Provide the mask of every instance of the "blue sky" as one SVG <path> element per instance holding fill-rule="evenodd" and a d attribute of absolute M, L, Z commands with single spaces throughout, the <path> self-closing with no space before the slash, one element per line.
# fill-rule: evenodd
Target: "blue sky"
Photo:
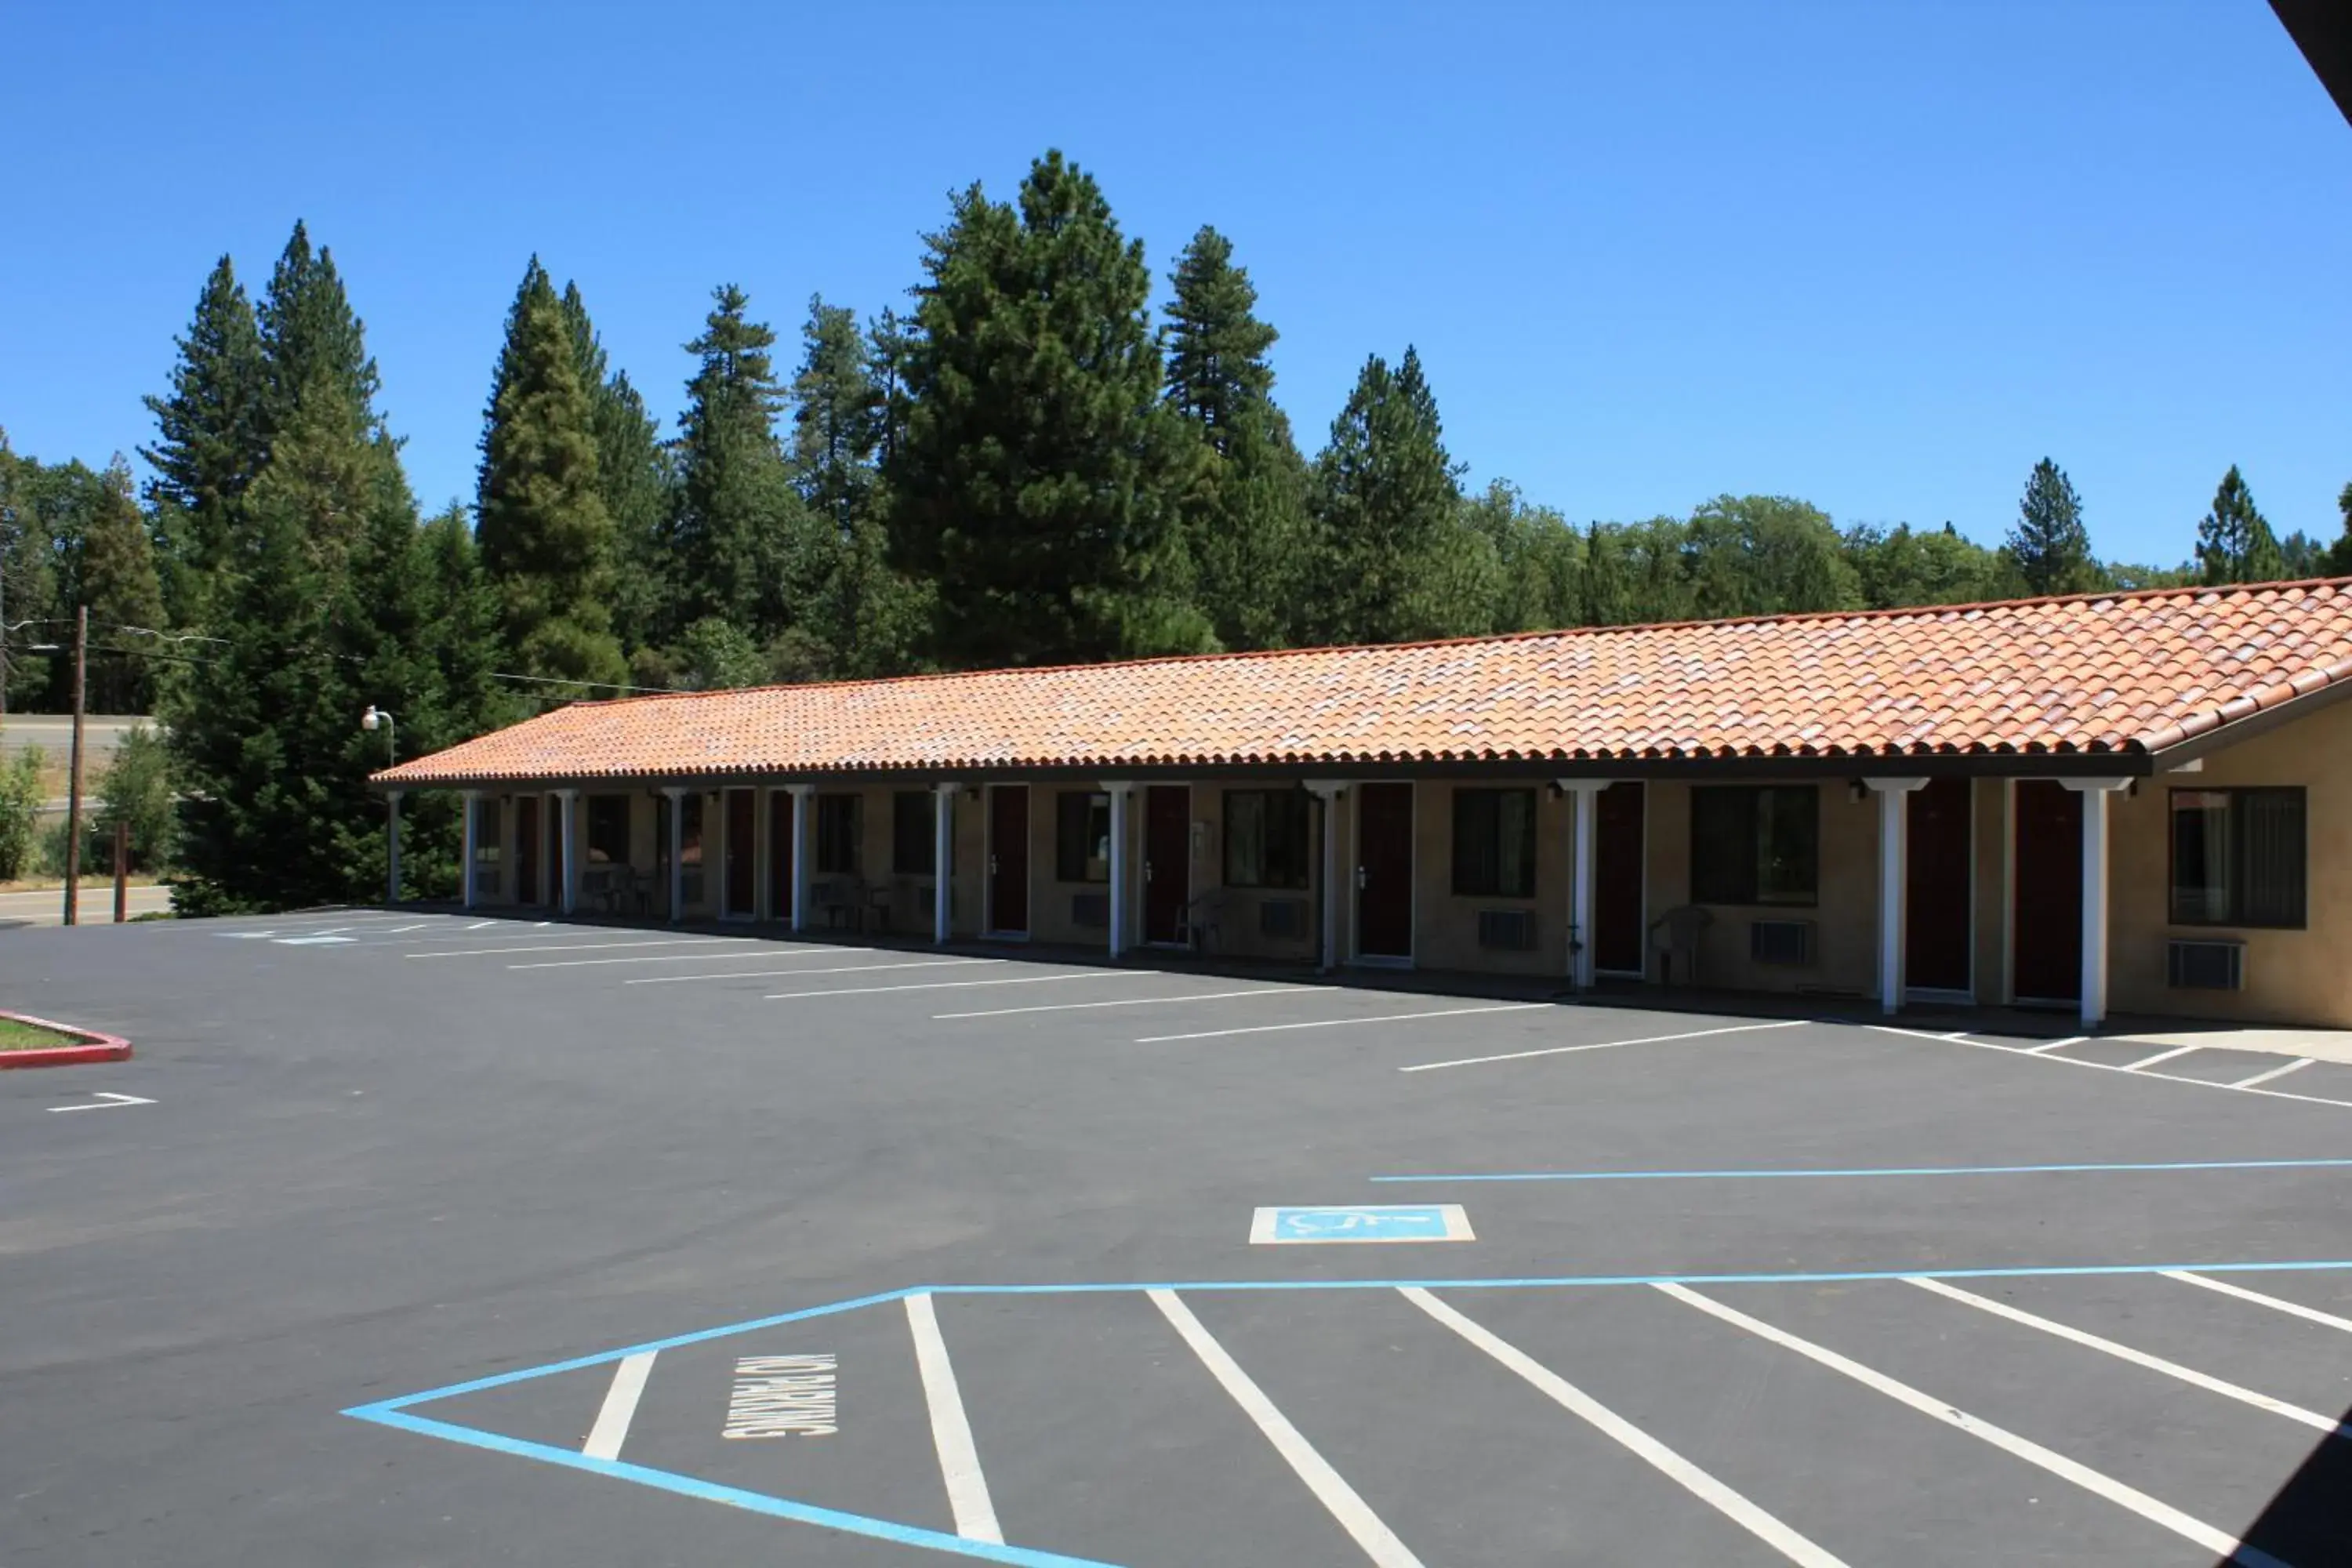
<path fill-rule="evenodd" d="M 471 490 L 475 440 L 503 310 L 530 253 L 581 285 L 614 358 L 672 419 L 710 285 L 736 280 L 789 340 L 813 290 L 866 312 L 901 301 L 951 189 L 976 178 L 1003 195 L 1048 145 L 1090 167 L 1159 272 L 1202 222 L 1230 235 L 1278 330 L 1278 394 L 1311 449 L 1368 353 L 1421 347 L 1457 458 L 1579 520 L 1681 513 L 1718 491 L 1795 494 L 1849 521 L 1942 523 L 1997 542 L 2035 458 L 2051 454 L 2074 477 L 2103 556 L 2179 561 L 2224 468 L 2237 461 L 2274 525 L 2334 538 L 2352 440 L 2352 133 L 2261 0 L 2122 5 L 1179 5 L 273 6 L 218 0 L 207 5 L 23 5 L 10 11 L 8 89 L 0 101 L 14 218 L 0 247 L 0 421 L 20 453 L 99 461 L 150 437 L 139 395 L 161 389 L 203 276 L 224 250 L 257 284 L 298 216 L 334 251 L 365 321 L 415 489 L 428 507 Z"/>

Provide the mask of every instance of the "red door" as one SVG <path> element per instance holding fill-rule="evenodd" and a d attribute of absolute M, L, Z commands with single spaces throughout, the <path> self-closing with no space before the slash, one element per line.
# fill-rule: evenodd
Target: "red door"
<path fill-rule="evenodd" d="M 1358 917 L 1356 951 L 1360 957 L 1410 957 L 1412 951 L 1412 911 L 1413 789 L 1410 784 L 1370 784 L 1358 786 Z"/>
<path fill-rule="evenodd" d="M 794 837 L 793 827 L 793 798 L 789 792 L 779 790 L 770 795 L 771 918 L 789 918 L 793 894 Z"/>
<path fill-rule="evenodd" d="M 1173 943 L 1181 941 L 1190 893 L 1190 787 L 1186 785 L 1151 785 L 1146 789 L 1145 813 L 1143 941 L 1150 942 Z"/>
<path fill-rule="evenodd" d="M 1599 793 L 1595 824 L 1593 942 L 1595 969 L 1639 974 L 1643 969 L 1645 791 L 1641 783 L 1619 783 Z"/>
<path fill-rule="evenodd" d="M 1027 785 L 999 785 L 990 788 L 988 924 L 990 931 L 1009 933 L 1028 931 L 1029 862 L 1029 790 Z"/>
<path fill-rule="evenodd" d="M 741 916 L 753 914 L 756 896 L 756 858 L 755 855 L 756 793 L 749 789 L 731 789 L 726 792 L 724 914 Z"/>
<path fill-rule="evenodd" d="M 1965 779 L 1938 779 L 1908 795 L 1906 832 L 1906 986 L 1961 993 L 1970 990 L 1972 971 L 1971 847 L 1971 782 Z"/>
<path fill-rule="evenodd" d="M 540 836 L 541 802 L 535 794 L 520 796 L 517 805 L 517 838 L 515 901 L 522 904 L 538 905 L 541 900 L 540 883 L 541 852 Z"/>
<path fill-rule="evenodd" d="M 2014 797 L 2013 994 L 2019 999 L 2078 1000 L 2081 987 L 2082 846 L 2083 816 L 2081 795 L 2046 780 L 2018 782 Z"/>

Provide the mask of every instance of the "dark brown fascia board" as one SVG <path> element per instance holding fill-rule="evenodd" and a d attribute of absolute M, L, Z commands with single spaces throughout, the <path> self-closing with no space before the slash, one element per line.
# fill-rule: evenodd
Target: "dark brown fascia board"
<path fill-rule="evenodd" d="M 2352 697 L 2352 680 L 2337 679 L 2301 696 L 2289 699 L 2239 720 L 2220 726 L 2150 753 L 2153 771 L 2160 773 L 2283 727 Z"/>
<path fill-rule="evenodd" d="M 1446 779 L 1487 779 L 1535 783 L 1574 778 L 1746 782 L 1849 780 L 1882 777 L 2126 778 L 2149 776 L 2159 766 L 2147 752 L 1978 753 L 1911 756 L 1656 758 L 1619 761 L 1409 761 L 1309 764 L 991 767 L 932 771 L 883 770 L 798 773 L 759 772 L 584 778 L 465 780 L 399 785 L 404 790 L 471 788 L 499 795 L 576 788 L 585 793 L 659 793 L 669 786 L 701 790 L 807 783 L 821 789 L 926 788 L 949 780 L 964 786 L 1003 784 L 1076 786 L 1104 782 L 1228 784 Z M 2251 719 L 2225 732 L 2240 735 Z"/>

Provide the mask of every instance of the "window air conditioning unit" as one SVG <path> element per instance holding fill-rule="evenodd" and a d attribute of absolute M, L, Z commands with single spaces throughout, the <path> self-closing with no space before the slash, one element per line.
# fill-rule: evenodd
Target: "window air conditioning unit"
<path fill-rule="evenodd" d="M 2168 984 L 2170 988 L 2238 991 L 2243 988 L 2243 942 L 2237 941 L 2173 939 L 2168 942 Z"/>
<path fill-rule="evenodd" d="M 1302 900 L 1285 899 L 1262 901 L 1258 907 L 1260 936 L 1276 939 L 1299 939 L 1307 933 L 1307 903 Z"/>
<path fill-rule="evenodd" d="M 1486 910 L 1478 912 L 1478 943 L 1482 948 L 1524 951 L 1534 949 L 1537 938 L 1536 912 L 1526 910 Z"/>
<path fill-rule="evenodd" d="M 1757 963 L 1787 966 L 1805 966 L 1813 963 L 1813 922 L 1809 921 L 1761 920 L 1750 921 L 1750 959 Z"/>
<path fill-rule="evenodd" d="M 1107 929 L 1108 924 L 1109 899 L 1108 893 L 1096 891 L 1075 892 L 1071 898 L 1071 921 L 1075 926 L 1085 929 Z"/>

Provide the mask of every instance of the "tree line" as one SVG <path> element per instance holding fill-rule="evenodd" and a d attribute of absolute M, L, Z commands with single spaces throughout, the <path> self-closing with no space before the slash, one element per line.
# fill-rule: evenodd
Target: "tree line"
<path fill-rule="evenodd" d="M 355 723 L 370 702 L 394 711 L 399 755 L 419 755 L 559 701 L 626 692 L 1690 618 L 1967 602 L 2036 594 L 2352 572 L 2352 484 L 2344 539 L 2276 538 L 2232 467 L 2199 526 L 2194 563 L 2160 569 L 2096 560 L 2072 482 L 2046 458 L 2029 475 L 2015 524 L 1997 549 L 1942 528 L 1844 526 L 1799 499 L 1722 494 L 1684 516 L 1576 524 L 1501 480 L 1468 490 L 1417 352 L 1370 355 L 1311 458 L 1275 397 L 1274 330 L 1227 238 L 1203 226 L 1160 282 L 1089 174 L 1049 152 L 1006 202 L 969 185 L 924 243 L 908 308 L 871 315 L 813 297 L 783 369 L 776 333 L 737 286 L 719 286 L 688 354 L 685 412 L 665 434 L 625 370 L 611 364 L 580 289 L 528 262 L 491 367 L 474 498 L 425 516 L 405 480 L 362 324 L 331 255 L 299 223 L 257 299 L 225 256 L 206 279 L 154 415 L 143 492 L 121 457 L 101 470 L 14 455 L 0 434 L 0 588 L 11 707 L 60 708 L 68 692 L 57 622 L 87 603 L 94 623 L 90 705 L 163 716 L 181 797 L 182 904 L 195 909 L 264 907 L 373 894 L 383 873 L 381 803 L 363 785 L 385 745 Z M 455 889 L 455 803 L 412 799 L 404 867 L 421 894 Z"/>

